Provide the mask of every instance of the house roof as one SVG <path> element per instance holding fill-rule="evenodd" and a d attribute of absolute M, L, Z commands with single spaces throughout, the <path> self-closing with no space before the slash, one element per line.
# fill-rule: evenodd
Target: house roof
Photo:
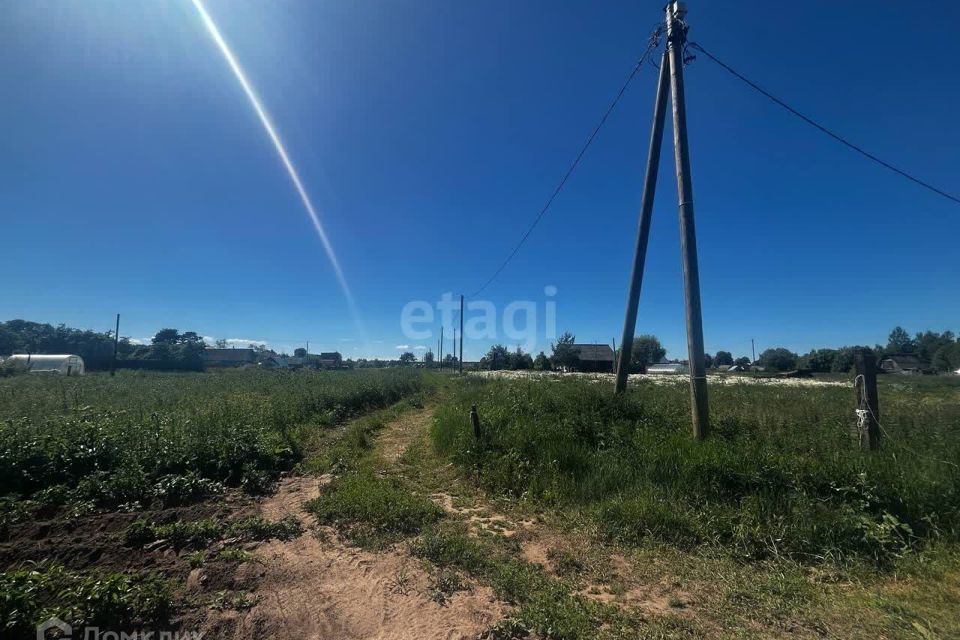
<path fill-rule="evenodd" d="M 923 368 L 927 365 L 916 356 L 911 354 L 892 354 L 883 359 L 885 360 L 889 360 L 895 363 L 900 369 L 915 369 Z"/>
<path fill-rule="evenodd" d="M 679 363 L 660 363 L 656 364 L 650 365 L 646 368 L 648 372 L 653 371 L 676 371 L 681 370 L 686 368 L 686 365 Z"/>
<path fill-rule="evenodd" d="M 589 361 L 614 362 L 614 353 L 611 347 L 605 344 L 575 344 L 571 345 L 572 350 L 577 351 L 580 361 Z"/>
<path fill-rule="evenodd" d="M 241 349 L 230 349 L 206 348 L 203 353 L 203 359 L 213 361 L 236 362 L 254 361 L 256 357 L 254 350 L 245 348 Z"/>

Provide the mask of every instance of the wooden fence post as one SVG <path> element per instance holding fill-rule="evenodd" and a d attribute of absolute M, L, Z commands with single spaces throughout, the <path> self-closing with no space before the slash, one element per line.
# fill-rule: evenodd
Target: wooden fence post
<path fill-rule="evenodd" d="M 476 439 L 479 440 L 482 435 L 482 431 L 478 414 L 477 405 L 472 405 L 470 413 L 470 418 L 473 429 L 474 434 Z"/>
<path fill-rule="evenodd" d="M 856 374 L 854 386 L 856 395 L 860 442 L 861 449 L 874 451 L 879 449 L 881 435 L 879 419 L 880 413 L 877 385 L 876 358 L 872 352 L 860 349 L 854 353 L 854 370 Z"/>

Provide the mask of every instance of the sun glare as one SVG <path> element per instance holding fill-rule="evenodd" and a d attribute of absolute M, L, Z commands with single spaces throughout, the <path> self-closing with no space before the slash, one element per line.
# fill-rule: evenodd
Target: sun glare
<path fill-rule="evenodd" d="M 211 17 L 200 0 L 191 0 L 206 28 L 223 55 L 237 80 L 241 86 L 274 146 L 300 198 L 321 242 L 345 296 L 358 330 L 364 335 L 362 320 L 357 306 L 331 243 L 312 202 L 286 149 L 269 116 L 242 68 Z"/>

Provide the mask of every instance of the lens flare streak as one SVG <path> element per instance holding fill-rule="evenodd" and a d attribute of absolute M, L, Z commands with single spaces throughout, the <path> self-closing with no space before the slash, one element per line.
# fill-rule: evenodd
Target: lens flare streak
<path fill-rule="evenodd" d="M 273 144 L 306 210 L 321 242 L 342 289 L 357 327 L 363 334 L 363 326 L 359 312 L 334 250 L 311 200 L 288 153 L 267 112 L 247 78 L 245 73 L 211 17 L 200 0 L 191 0 L 210 35 L 223 55 L 247 97 Z"/>

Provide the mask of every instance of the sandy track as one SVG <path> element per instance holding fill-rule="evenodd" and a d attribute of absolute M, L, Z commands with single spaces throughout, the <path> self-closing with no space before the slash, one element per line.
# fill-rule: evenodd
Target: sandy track
<path fill-rule="evenodd" d="M 304 502 L 318 495 L 329 476 L 288 478 L 282 482 L 277 493 L 261 505 L 264 518 L 275 519 L 292 516 L 299 518 L 308 530 L 302 537 L 288 542 L 273 541 L 256 550 L 256 562 L 242 564 L 237 573 L 251 572 L 256 575 L 255 607 L 246 612 L 212 612 L 204 628 L 207 638 L 294 638 L 306 640 L 369 639 L 446 639 L 473 638 L 503 617 L 504 609 L 488 587 L 474 585 L 468 590 L 452 594 L 442 606 L 430 598 L 430 577 L 425 564 L 410 556 L 403 544 L 381 553 L 366 552 L 342 543 L 331 529 L 317 527 L 302 508 Z M 384 428 L 381 455 L 394 460 L 430 419 L 428 410 L 404 417 Z"/>

